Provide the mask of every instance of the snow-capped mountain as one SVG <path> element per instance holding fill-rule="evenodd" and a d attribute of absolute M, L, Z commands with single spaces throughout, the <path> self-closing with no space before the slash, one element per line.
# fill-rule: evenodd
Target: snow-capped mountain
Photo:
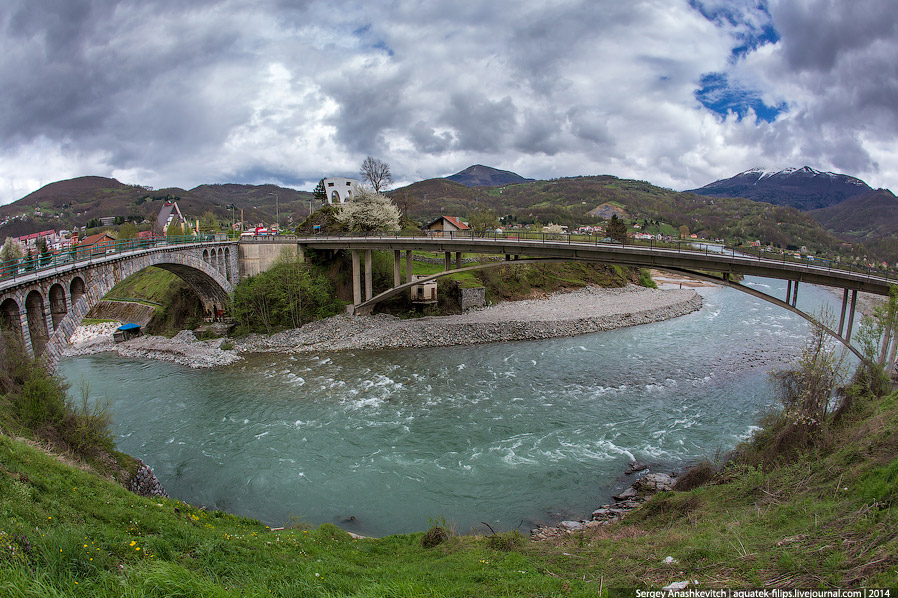
<path fill-rule="evenodd" d="M 728 179 L 719 180 L 690 192 L 705 196 L 720 197 L 741 197 L 777 205 L 789 205 L 803 211 L 827 207 L 873 190 L 863 181 L 848 175 L 821 171 L 805 166 L 801 168 L 788 168 L 777 171 L 770 171 L 763 168 L 754 168 L 738 174 Z"/>

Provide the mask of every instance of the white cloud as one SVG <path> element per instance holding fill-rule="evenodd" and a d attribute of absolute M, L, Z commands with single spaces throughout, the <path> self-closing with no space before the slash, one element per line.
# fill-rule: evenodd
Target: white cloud
<path fill-rule="evenodd" d="M 364 155 L 373 154 L 390 163 L 397 182 L 446 175 L 478 162 L 536 177 L 607 173 L 676 188 L 692 188 L 757 165 L 803 165 L 842 170 L 865 178 L 873 185 L 898 187 L 898 158 L 888 142 L 898 133 L 895 9 L 889 0 L 862 0 L 852 23 L 828 1 L 771 2 L 769 13 L 755 1 L 700 0 L 701 12 L 684 0 L 497 2 L 454 5 L 434 1 L 350 3 L 230 0 L 183 4 L 174 0 L 81 2 L 13 0 L 0 9 L 0 80 L 7 82 L 0 98 L 0 204 L 12 201 L 50 181 L 86 174 L 126 177 L 129 183 L 187 187 L 212 182 L 274 182 L 310 189 L 322 175 L 355 173 Z M 767 106 L 788 105 L 773 123 L 716 115 L 698 102 L 695 93 L 706 73 L 726 73 L 732 87 L 760 97 Z M 733 49 L 761 37 L 772 22 L 781 39 L 733 54 Z"/>

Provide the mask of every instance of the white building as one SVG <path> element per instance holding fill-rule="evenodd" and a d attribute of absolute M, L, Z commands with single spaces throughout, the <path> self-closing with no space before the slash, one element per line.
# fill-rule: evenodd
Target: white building
<path fill-rule="evenodd" d="M 358 180 L 344 177 L 332 177 L 323 179 L 324 187 L 327 194 L 327 204 L 339 204 L 346 203 L 354 194 L 358 192 L 360 183 Z"/>

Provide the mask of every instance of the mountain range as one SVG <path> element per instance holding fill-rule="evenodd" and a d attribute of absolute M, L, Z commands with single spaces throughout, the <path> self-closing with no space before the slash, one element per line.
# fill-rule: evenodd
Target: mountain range
<path fill-rule="evenodd" d="M 898 200 L 889 190 L 873 190 L 858 178 L 803 168 L 770 172 L 754 169 L 689 192 L 678 192 L 608 175 L 571 177 L 546 181 L 529 179 L 512 172 L 475 165 L 453 175 L 417 182 L 387 193 L 409 217 L 422 221 L 440 214 L 467 217 L 475 211 L 492 210 L 507 223 L 598 224 L 609 210 L 631 219 L 663 221 L 669 227 L 688 226 L 692 232 L 715 238 L 756 240 L 785 247 L 839 248 L 843 241 L 864 246 L 862 251 L 894 263 L 898 261 Z M 282 224 L 303 221 L 312 206 L 312 193 L 271 185 L 214 184 L 187 189 L 173 188 L 155 190 L 102 177 L 88 176 L 50 184 L 9 205 L 0 206 L 0 237 L 21 235 L 48 229 L 70 229 L 104 217 L 153 221 L 164 200 L 178 199 L 182 211 L 192 219 L 210 215 L 225 223 L 240 218 L 241 210 L 246 222 L 272 222 L 277 214 Z"/>
<path fill-rule="evenodd" d="M 801 168 L 788 168 L 780 171 L 770 172 L 758 167 L 738 174 L 730 178 L 719 180 L 689 192 L 709 197 L 740 197 L 776 205 L 788 205 L 803 211 L 825 208 L 873 190 L 863 180 L 847 175 L 821 171 L 805 166 Z"/>
<path fill-rule="evenodd" d="M 535 180 L 525 178 L 515 173 L 486 166 L 480 165 L 473 165 L 455 174 L 444 178 L 453 182 L 459 183 L 467 187 L 491 187 L 529 182 Z"/>

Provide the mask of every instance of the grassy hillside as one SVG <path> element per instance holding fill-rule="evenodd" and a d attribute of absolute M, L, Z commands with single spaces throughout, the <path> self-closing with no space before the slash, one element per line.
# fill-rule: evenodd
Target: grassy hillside
<path fill-rule="evenodd" d="M 898 262 L 898 198 L 888 190 L 880 189 L 826 208 L 812 211 L 811 214 L 826 228 L 849 242 L 860 245 L 858 250 L 876 256 L 893 264 Z"/>
<path fill-rule="evenodd" d="M 605 175 L 531 182 L 486 189 L 468 189 L 441 179 L 420 182 L 390 193 L 397 202 L 406 202 L 411 216 L 426 219 L 442 214 L 467 217 L 478 210 L 492 210 L 504 219 L 505 224 L 553 223 L 571 226 L 602 223 L 603 219 L 588 214 L 604 204 L 610 204 L 623 210 L 629 221 L 658 221 L 658 225 L 651 225 L 648 231 L 670 233 L 685 224 L 691 232 L 707 238 L 723 238 L 732 243 L 745 243 L 756 240 L 784 248 L 808 247 L 812 252 L 833 256 L 844 251 L 841 240 L 829 233 L 812 217 L 793 208 L 770 205 L 739 198 L 708 198 L 657 187 L 643 181 L 627 180 Z"/>
<path fill-rule="evenodd" d="M 239 217 L 242 209 L 247 222 L 273 222 L 278 212 L 283 226 L 292 221 L 299 222 L 308 215 L 311 193 L 270 185 L 203 185 L 191 190 L 172 188 L 152 190 L 138 185 L 127 185 L 110 178 L 88 176 L 52 183 L 11 204 L 0 206 L 0 220 L 9 219 L 0 229 L 0 238 L 22 235 L 49 229 L 71 229 L 75 226 L 84 227 L 93 219 L 111 216 L 140 223 L 145 219 L 154 222 L 164 201 L 177 200 L 184 217 L 196 221 L 209 211 L 224 225 Z M 228 205 L 235 205 L 235 210 L 228 209 Z"/>

